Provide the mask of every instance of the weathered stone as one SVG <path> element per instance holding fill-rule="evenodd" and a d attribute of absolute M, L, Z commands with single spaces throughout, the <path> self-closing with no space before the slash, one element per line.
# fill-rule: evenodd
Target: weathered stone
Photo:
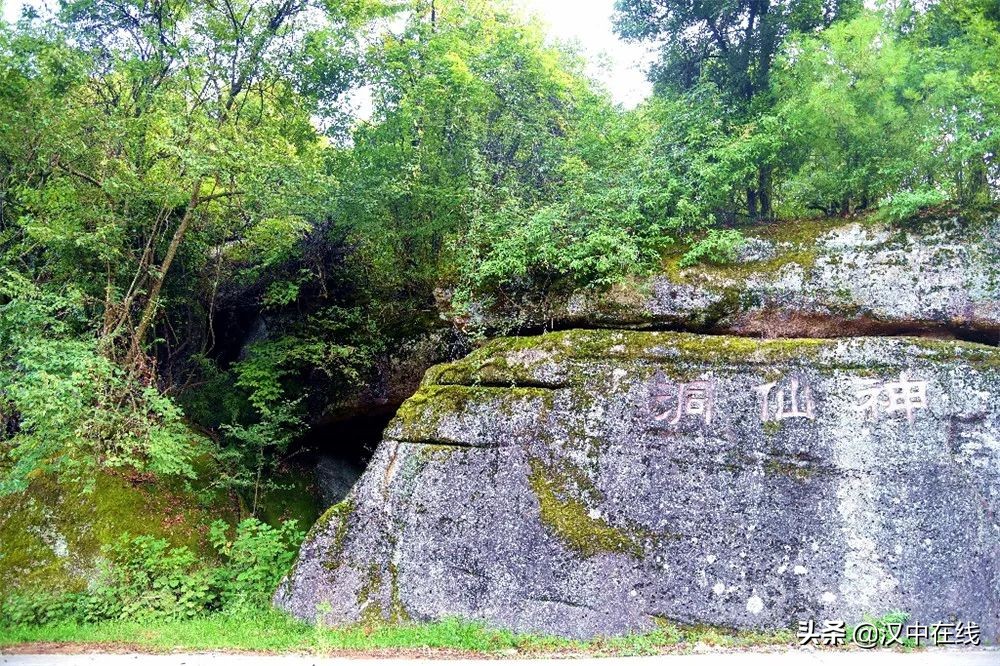
<path fill-rule="evenodd" d="M 855 620 L 901 608 L 926 623 L 955 619 L 981 623 L 985 639 L 996 641 L 1000 628 L 1000 350 L 975 344 L 892 338 L 766 341 L 657 332 L 571 331 L 530 338 L 496 340 L 462 361 L 434 368 L 391 424 L 371 466 L 346 500 L 319 521 L 304 544 L 297 565 L 276 594 L 276 604 L 302 618 L 335 624 L 374 618 L 426 620 L 457 616 L 517 630 L 585 637 L 653 628 L 656 619 L 762 629 L 784 628 L 806 618 Z M 889 409 L 892 388 L 905 389 L 908 408 Z"/>
<path fill-rule="evenodd" d="M 667 258 L 659 274 L 604 290 L 585 289 L 566 294 L 547 292 L 543 298 L 508 293 L 500 304 L 475 303 L 463 323 L 475 329 L 506 332 L 570 328 L 649 328 L 776 337 L 831 337 L 891 334 L 922 334 L 949 335 L 996 343 L 1000 337 L 1000 218 L 968 223 L 950 220 L 924 223 L 920 229 L 905 230 L 872 222 L 809 222 L 784 224 L 751 232 L 734 265 L 679 268 L 680 255 Z"/>
<path fill-rule="evenodd" d="M 95 583 L 106 560 L 103 549 L 115 543 L 125 535 L 149 535 L 168 540 L 173 546 L 184 546 L 205 557 L 211 557 L 213 552 L 205 537 L 212 522 L 220 518 L 235 524 L 238 509 L 223 492 L 212 496 L 210 505 L 204 504 L 210 495 L 203 491 L 199 496 L 182 482 L 166 483 L 140 477 L 133 478 L 97 472 L 89 481 L 61 481 L 49 475 L 35 477 L 25 492 L 0 497 L 0 601 L 19 594 L 34 595 L 82 590 Z"/>

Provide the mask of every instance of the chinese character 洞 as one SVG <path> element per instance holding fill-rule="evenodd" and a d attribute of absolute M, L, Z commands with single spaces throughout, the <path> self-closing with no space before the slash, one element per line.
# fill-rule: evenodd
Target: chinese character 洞
<path fill-rule="evenodd" d="M 915 421 L 917 411 L 928 408 L 927 388 L 928 382 L 907 379 L 905 372 L 900 374 L 899 381 L 881 383 L 876 380 L 864 380 L 856 390 L 855 396 L 861 402 L 855 406 L 855 411 L 877 416 L 880 411 L 889 414 L 904 413 L 911 424 Z"/>
<path fill-rule="evenodd" d="M 711 423 L 714 411 L 715 391 L 714 381 L 708 380 L 677 384 L 676 406 L 661 413 L 654 418 L 658 422 L 667 421 L 671 425 L 677 425 L 684 416 L 695 416 L 703 418 L 706 425 Z M 657 394 L 653 398 L 670 398 L 665 394 Z"/>
<path fill-rule="evenodd" d="M 778 383 L 774 382 L 759 386 L 754 389 L 761 399 L 761 420 L 765 422 L 770 421 L 781 421 L 796 418 L 804 418 L 815 421 L 815 404 L 811 389 L 808 384 L 801 384 L 799 378 L 792 378 L 789 392 L 784 389 L 777 391 L 776 400 L 777 408 L 772 417 L 771 410 L 771 396 Z"/>

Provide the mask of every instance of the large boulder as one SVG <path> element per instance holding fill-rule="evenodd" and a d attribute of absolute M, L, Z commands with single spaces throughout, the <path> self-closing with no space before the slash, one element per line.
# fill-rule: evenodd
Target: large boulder
<path fill-rule="evenodd" d="M 739 628 L 780 629 L 805 619 L 854 621 L 900 608 L 922 622 L 957 620 L 981 623 L 986 640 L 997 640 L 1000 624 L 1000 350 L 976 344 L 901 338 L 767 341 L 659 332 L 569 331 L 537 337 L 496 340 L 458 363 L 434 367 L 391 424 L 368 470 L 345 502 L 331 509 L 309 534 L 296 565 L 276 595 L 275 604 L 301 618 L 331 624 L 378 618 L 424 620 L 458 616 L 516 630 L 581 637 L 649 630 L 658 618 Z"/>
<path fill-rule="evenodd" d="M 224 494 L 195 493 L 182 481 L 173 482 L 157 481 L 148 476 L 98 472 L 86 480 L 74 481 L 60 480 L 50 475 L 37 475 L 23 493 L 0 496 L 0 602 L 12 596 L 79 591 L 95 584 L 106 561 L 104 549 L 116 543 L 125 535 L 149 535 L 168 540 L 174 546 L 183 546 L 207 557 L 213 553 L 208 537 L 210 524 L 218 518 L 236 523 L 237 508 Z"/>
<path fill-rule="evenodd" d="M 534 296 L 530 291 L 506 294 L 504 298 L 475 300 L 459 321 L 472 329 L 507 332 L 578 328 L 664 329 L 772 337 L 829 337 L 896 334 L 948 336 L 996 344 L 1000 338 L 1000 218 L 992 217 L 973 222 L 956 219 L 928 220 L 906 229 L 877 222 L 804 221 L 751 229 L 736 261 L 728 265 L 682 267 L 682 254 L 666 257 L 660 270 L 652 276 L 623 282 L 608 290 L 587 289 Z"/>

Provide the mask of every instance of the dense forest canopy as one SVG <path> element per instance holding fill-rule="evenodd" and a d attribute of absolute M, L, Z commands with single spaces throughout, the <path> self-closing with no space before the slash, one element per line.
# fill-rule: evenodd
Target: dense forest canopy
<path fill-rule="evenodd" d="M 194 479 L 201 460 L 213 460 L 212 483 L 252 495 L 322 406 L 362 384 L 376 358 L 402 336 L 439 323 L 442 310 L 457 320 L 473 301 L 580 286 L 607 287 L 626 277 L 655 270 L 664 252 L 685 252 L 685 263 L 725 262 L 741 241 L 740 226 L 813 216 L 877 215 L 900 223 L 922 210 L 950 206 L 971 210 L 993 206 L 999 193 L 1000 11 L 993 0 L 898 1 L 873 7 L 849 0 L 618 0 L 615 21 L 622 37 L 656 44 L 662 53 L 652 72 L 657 94 L 634 110 L 622 110 L 587 74 L 579 52 L 546 39 L 543 26 L 492 0 L 221 0 L 64 0 L 53 17 L 28 9 L 17 23 L 0 26 L 0 492 L 20 493 L 42 474 L 86 479 L 99 467 Z M 371 93 L 372 116 L 359 120 L 348 111 L 359 90 Z M 251 322 L 266 315 L 268 335 L 253 337 Z"/>

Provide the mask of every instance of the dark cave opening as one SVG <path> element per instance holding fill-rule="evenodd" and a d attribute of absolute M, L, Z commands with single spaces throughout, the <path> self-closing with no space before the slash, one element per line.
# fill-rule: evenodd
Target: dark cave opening
<path fill-rule="evenodd" d="M 324 509 L 343 500 L 354 484 L 364 472 L 372 458 L 385 429 L 395 414 L 397 405 L 376 411 L 364 413 L 313 426 L 297 443 L 296 462 L 315 471 L 319 499 Z"/>

